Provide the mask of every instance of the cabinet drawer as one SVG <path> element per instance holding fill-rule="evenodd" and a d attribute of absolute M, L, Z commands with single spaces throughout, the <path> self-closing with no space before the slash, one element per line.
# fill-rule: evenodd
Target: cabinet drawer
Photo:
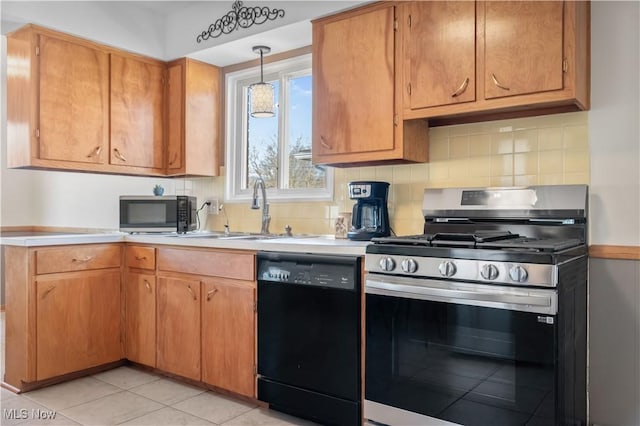
<path fill-rule="evenodd" d="M 152 270 L 155 269 L 155 250 L 153 247 L 133 246 L 126 246 L 126 265 L 133 268 L 148 269 Z"/>
<path fill-rule="evenodd" d="M 158 270 L 177 272 L 199 275 L 215 276 L 243 280 L 255 281 L 255 255 L 251 252 L 244 252 L 191 250 L 162 248 L 158 248 Z"/>
<path fill-rule="evenodd" d="M 44 274 L 60 272 L 77 271 L 110 268 L 119 268 L 121 263 L 121 245 L 84 245 L 82 246 L 69 246 L 51 249 L 42 249 L 36 251 L 36 274 Z"/>

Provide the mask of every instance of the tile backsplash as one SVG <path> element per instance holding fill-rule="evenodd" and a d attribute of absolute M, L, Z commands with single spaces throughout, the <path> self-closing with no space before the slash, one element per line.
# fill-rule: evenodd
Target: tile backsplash
<path fill-rule="evenodd" d="M 460 125 L 430 128 L 429 143 L 429 163 L 387 166 L 335 168 L 334 202 L 271 203 L 271 232 L 283 232 L 285 225 L 290 225 L 295 233 L 332 234 L 335 220 L 341 212 L 350 211 L 354 203 L 348 198 L 347 183 L 356 180 L 379 180 L 390 182 L 389 204 L 390 218 L 393 230 L 399 235 L 422 233 L 423 219 L 421 211 L 424 188 L 508 186 L 554 184 L 589 184 L 588 112 L 572 113 Z M 247 203 L 225 203 L 224 207 L 232 231 L 260 231 L 260 211 L 251 210 Z M 222 205 L 224 196 L 224 178 L 185 179 L 184 191 L 197 196 L 199 201 L 207 197 L 218 198 Z M 223 230 L 225 214 L 208 215 L 204 229 Z"/>

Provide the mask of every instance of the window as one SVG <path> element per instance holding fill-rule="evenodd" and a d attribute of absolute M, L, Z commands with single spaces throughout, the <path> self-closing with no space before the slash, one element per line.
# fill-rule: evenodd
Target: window
<path fill-rule="evenodd" d="M 248 104 L 249 86 L 260 79 L 259 67 L 228 74 L 226 78 L 227 105 L 226 130 L 226 164 L 227 172 L 225 200 L 250 200 L 256 178 L 261 177 L 265 182 L 270 200 L 331 200 L 333 195 L 333 175 L 331 167 L 314 166 L 311 162 L 312 116 L 312 91 L 311 54 L 264 65 L 264 80 L 275 86 L 276 114 L 271 118 L 251 118 Z"/>

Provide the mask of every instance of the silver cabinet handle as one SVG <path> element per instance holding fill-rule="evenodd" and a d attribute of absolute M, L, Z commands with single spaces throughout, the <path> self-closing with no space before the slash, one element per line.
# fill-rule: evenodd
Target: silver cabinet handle
<path fill-rule="evenodd" d="M 126 162 L 127 160 L 120 152 L 117 148 L 114 148 L 114 155 L 120 160 Z"/>
<path fill-rule="evenodd" d="M 145 287 L 150 291 L 148 292 L 152 292 L 152 289 L 150 284 L 148 280 L 145 279 L 144 281 Z"/>
<path fill-rule="evenodd" d="M 84 258 L 74 258 L 73 257 L 72 262 L 77 263 L 85 263 L 90 261 L 95 257 L 93 256 L 88 256 Z"/>
<path fill-rule="evenodd" d="M 197 297 L 194 291 L 191 287 L 191 285 L 188 285 L 187 288 L 190 293 L 195 301 L 196 299 L 197 301 Z"/>
<path fill-rule="evenodd" d="M 212 297 L 218 290 L 219 289 L 214 289 L 207 292 L 207 301 L 210 301 Z"/>
<path fill-rule="evenodd" d="M 466 91 L 467 88 L 470 81 L 469 77 L 467 77 L 463 82 L 459 88 L 450 96 L 453 97 L 457 97 L 459 96 Z"/>
<path fill-rule="evenodd" d="M 494 73 L 491 74 L 493 82 L 497 87 L 498 87 L 504 90 L 510 90 L 510 88 L 503 85 L 498 81 Z"/>

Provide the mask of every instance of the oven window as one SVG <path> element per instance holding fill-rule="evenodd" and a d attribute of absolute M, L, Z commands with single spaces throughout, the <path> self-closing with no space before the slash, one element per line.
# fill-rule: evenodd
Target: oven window
<path fill-rule="evenodd" d="M 508 425 L 541 424 L 554 424 L 555 410 L 554 402 L 555 326 L 550 317 L 529 313 L 489 308 L 366 294 L 366 399 L 428 416 L 466 425 L 504 424 Z"/>

